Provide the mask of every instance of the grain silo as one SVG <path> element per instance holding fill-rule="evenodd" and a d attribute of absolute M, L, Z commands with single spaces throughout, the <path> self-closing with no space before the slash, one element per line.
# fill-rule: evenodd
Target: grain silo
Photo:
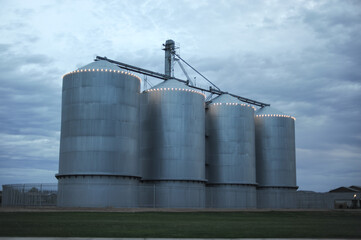
<path fill-rule="evenodd" d="M 258 186 L 257 191 L 257 204 L 258 208 L 295 208 L 295 193 L 297 188 L 296 183 L 295 143 L 295 131 L 294 118 L 270 107 L 263 107 L 256 112 L 255 118 L 256 140 L 256 173 Z"/>
<path fill-rule="evenodd" d="M 65 75 L 63 79 L 61 132 L 60 147 L 59 172 L 56 176 L 58 180 L 58 206 L 67 207 L 137 207 L 137 193 L 135 187 L 140 177 L 139 158 L 139 110 L 140 78 L 127 72 L 122 71 L 117 66 L 106 61 L 96 61 Z"/>
<path fill-rule="evenodd" d="M 149 201 L 153 201 L 153 206 L 160 207 L 190 208 L 195 207 L 200 208 L 205 206 L 205 121 L 204 98 L 203 94 L 174 79 L 169 79 L 152 88 L 142 92 L 141 109 L 141 160 L 143 170 L 142 175 L 144 183 L 150 185 L 154 186 L 154 190 Z"/>
<path fill-rule="evenodd" d="M 254 113 L 254 108 L 227 94 L 222 94 L 211 101 L 207 104 L 206 117 L 206 178 L 208 179 L 207 188 L 207 207 L 222 208 L 256 208 L 256 177 L 255 154 L 255 136 Z"/>
<path fill-rule="evenodd" d="M 205 77 L 177 54 L 174 40 L 167 40 L 164 45 L 165 55 L 165 75 L 152 71 L 98 56 L 96 61 L 63 76 L 63 92 L 59 168 L 58 179 L 58 206 L 67 207 L 153 207 L 198 208 L 208 207 L 223 208 L 276 208 L 294 207 L 296 183 L 295 158 L 294 119 L 270 108 L 268 104 L 224 92 Z M 140 94 L 140 78 L 119 68 L 164 80 L 165 81 Z M 194 85 L 180 62 L 181 61 L 194 70 L 212 85 L 208 90 Z M 173 66 L 177 61 L 188 80 L 175 78 Z M 207 104 L 207 114 L 205 114 L 205 95 L 199 91 L 220 95 Z M 254 117 L 254 108 L 247 104 L 262 107 Z M 205 185 L 208 178 L 207 195 Z"/>

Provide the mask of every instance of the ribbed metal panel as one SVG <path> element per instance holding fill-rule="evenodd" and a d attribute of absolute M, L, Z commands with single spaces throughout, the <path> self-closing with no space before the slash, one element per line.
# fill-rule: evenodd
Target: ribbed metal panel
<path fill-rule="evenodd" d="M 296 182 L 295 142 L 295 131 L 294 118 L 269 107 L 265 107 L 257 110 L 255 117 L 256 139 L 256 175 L 259 186 L 257 190 L 257 204 L 258 208 L 296 208 L 296 203 L 295 194 L 297 189 Z"/>
<path fill-rule="evenodd" d="M 222 184 L 226 183 L 235 184 L 256 184 L 255 151 L 255 137 L 254 114 L 254 109 L 250 106 L 242 103 L 229 95 L 224 94 L 214 99 L 209 105 L 206 112 L 207 158 L 206 156 L 208 179 L 208 183 L 218 183 Z"/>
<path fill-rule="evenodd" d="M 84 178 L 91 178 L 95 176 L 104 176 L 103 182 L 108 181 L 110 191 L 111 186 L 116 186 L 121 181 L 110 176 L 129 176 L 140 177 L 139 156 L 139 109 L 140 79 L 133 75 L 121 71 L 116 66 L 105 61 L 97 61 L 64 76 L 63 81 L 62 113 L 59 168 L 59 192 L 63 196 L 58 202 L 58 206 L 71 206 L 71 198 L 76 206 L 80 201 L 71 190 L 66 190 L 66 188 L 76 189 L 68 182 L 74 180 L 74 184 L 78 184 L 77 191 L 83 187 L 82 192 L 91 191 L 92 180 L 86 179 L 79 185 L 79 179 L 61 180 L 66 177 L 80 175 Z M 105 201 L 103 206 L 110 206 Z M 65 181 L 67 185 L 61 186 Z M 62 199 L 68 199 L 64 203 Z"/>
<path fill-rule="evenodd" d="M 257 189 L 257 208 L 264 209 L 262 208 L 275 209 L 285 209 L 283 208 L 293 209 L 297 207 L 296 194 L 296 188 L 278 187 L 260 187 L 258 188 Z"/>
<path fill-rule="evenodd" d="M 257 181 L 259 185 L 263 187 L 267 186 L 276 187 L 296 187 L 296 174 L 295 151 L 295 127 L 293 118 L 270 108 L 271 107 L 265 107 L 265 109 L 258 110 L 255 117 L 256 135 L 256 149 Z"/>
<path fill-rule="evenodd" d="M 141 146 L 142 172 L 143 180 L 148 181 L 156 181 L 155 185 L 161 189 L 165 185 L 170 188 L 174 189 L 168 199 L 173 199 L 177 202 L 158 201 L 156 206 L 163 207 L 175 206 L 192 207 L 204 206 L 204 193 L 205 170 L 205 122 L 204 95 L 175 80 L 168 80 L 142 93 L 141 114 Z M 179 185 L 179 181 L 183 181 L 182 186 L 184 189 L 187 185 L 191 189 L 195 182 L 202 182 L 198 184 L 203 189 L 200 194 L 203 194 L 203 197 L 195 199 L 187 197 L 181 192 L 184 190 L 176 190 L 176 186 Z M 157 199 L 165 199 L 164 196 L 168 191 L 159 191 L 155 194 Z"/>
<path fill-rule="evenodd" d="M 132 207 L 138 207 L 138 179 L 130 177 L 108 176 L 97 176 L 94 175 L 90 176 L 70 176 L 59 178 L 58 189 L 58 206 L 65 207 L 125 207 L 123 208 Z"/>
<path fill-rule="evenodd" d="M 148 181 L 144 182 L 140 188 L 140 195 L 141 207 L 166 208 L 205 208 L 205 188 L 203 182 L 181 181 L 163 181 Z"/>
<path fill-rule="evenodd" d="M 257 200 L 256 187 L 253 185 L 224 184 L 218 184 L 216 185 L 208 184 L 206 188 L 206 207 L 209 208 L 257 208 Z"/>
<path fill-rule="evenodd" d="M 224 208 L 256 208 L 256 178 L 255 155 L 255 136 L 254 113 L 254 108 L 227 94 L 223 94 L 213 99 L 207 106 L 206 115 L 206 176 L 208 180 L 207 189 L 207 207 Z"/>
<path fill-rule="evenodd" d="M 204 96 L 190 89 L 185 85 L 174 80 L 167 80 L 167 81 L 142 94 L 141 119 L 142 132 L 141 135 L 141 147 L 143 170 L 143 179 L 148 180 L 182 180 L 205 181 L 205 121 Z"/>

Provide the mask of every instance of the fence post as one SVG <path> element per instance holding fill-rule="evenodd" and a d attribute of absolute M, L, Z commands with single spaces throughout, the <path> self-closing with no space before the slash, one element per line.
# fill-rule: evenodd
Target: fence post
<path fill-rule="evenodd" d="M 22 199 L 23 204 L 24 208 L 26 204 L 25 203 L 25 184 L 23 184 L 23 188 L 22 192 L 23 194 L 22 195 Z"/>
<path fill-rule="evenodd" d="M 40 184 L 40 208 L 42 205 L 42 184 Z"/>

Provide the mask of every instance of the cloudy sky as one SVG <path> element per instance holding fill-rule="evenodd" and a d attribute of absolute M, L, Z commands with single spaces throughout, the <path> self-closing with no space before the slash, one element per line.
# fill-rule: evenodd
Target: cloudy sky
<path fill-rule="evenodd" d="M 344 0 L 310 1 L 196 0 L 132 1 L 74 1 L 0 0 L 0 184 L 56 182 L 55 175 L 58 170 L 62 75 L 92 61 L 98 55 L 159 72 L 164 72 L 164 53 L 161 45 L 168 39 L 174 39 L 180 47 L 179 54 L 222 89 L 246 97 L 268 103 L 279 110 L 296 117 L 297 182 L 301 190 L 326 191 L 340 186 L 361 185 L 361 1 Z M 205 85 L 201 78 L 188 69 L 189 74 L 197 79 L 198 84 Z M 175 74 L 180 78 L 185 78 L 178 68 Z M 156 80 L 148 79 L 154 85 Z"/>

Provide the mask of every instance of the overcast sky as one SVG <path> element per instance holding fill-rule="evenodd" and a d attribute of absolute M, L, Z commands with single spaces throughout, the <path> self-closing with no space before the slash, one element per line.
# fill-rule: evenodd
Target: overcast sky
<path fill-rule="evenodd" d="M 164 53 L 161 45 L 168 39 L 173 39 L 180 47 L 180 55 L 222 89 L 246 97 L 268 103 L 279 110 L 296 117 L 296 143 L 297 183 L 301 190 L 326 191 L 340 186 L 361 185 L 361 1 L 342 0 L 338 1 L 292 1 L 216 0 L 114 1 L 65 1 L 30 1 L 0 0 L 0 184 L 57 182 L 54 176 L 58 170 L 62 75 L 91 62 L 98 55 L 159 72 L 164 72 Z M 206 85 L 199 76 L 187 69 L 192 78 L 197 76 L 197 84 Z M 176 77 L 185 78 L 178 68 Z M 155 85 L 156 80 L 148 79 Z"/>

